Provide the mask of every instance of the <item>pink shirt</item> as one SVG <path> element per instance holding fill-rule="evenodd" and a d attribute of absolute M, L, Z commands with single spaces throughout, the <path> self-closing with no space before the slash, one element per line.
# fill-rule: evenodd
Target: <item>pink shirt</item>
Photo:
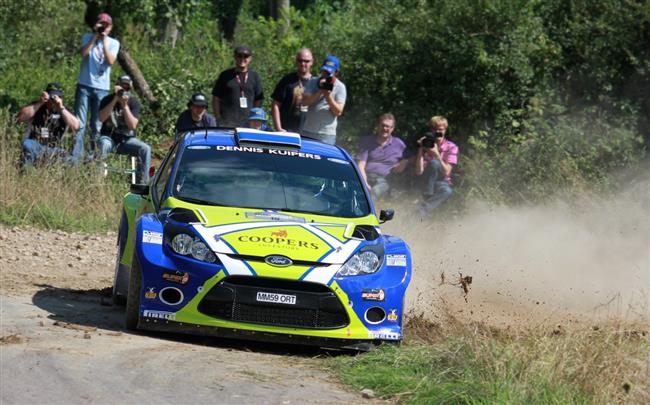
<path fill-rule="evenodd" d="M 458 154 L 459 150 L 458 146 L 449 140 L 445 139 L 439 147 L 441 158 L 444 162 L 452 165 L 456 165 L 458 161 Z M 425 167 L 434 156 L 432 152 L 425 152 Z M 451 183 L 451 177 L 446 175 L 445 180 Z"/>

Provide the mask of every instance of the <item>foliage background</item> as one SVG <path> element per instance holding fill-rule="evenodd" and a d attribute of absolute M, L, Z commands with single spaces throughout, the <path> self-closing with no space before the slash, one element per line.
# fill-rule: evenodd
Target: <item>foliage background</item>
<path fill-rule="evenodd" d="M 458 170 L 464 179 L 457 195 L 471 195 L 498 202 L 528 202 L 559 192 L 572 194 L 587 189 L 606 190 L 613 188 L 612 173 L 632 166 L 645 156 L 645 146 L 650 138 L 650 2 L 638 0 L 492 0 L 404 0 L 294 1 L 288 15 L 291 24 L 270 18 L 270 2 L 259 0 L 230 1 L 222 0 L 105 0 L 11 0 L 0 3 L 0 105 L 12 113 L 35 98 L 48 81 L 60 81 L 66 90 L 68 104 L 72 106 L 79 63 L 78 42 L 92 16 L 105 9 L 113 15 L 118 39 L 139 65 L 163 108 L 166 133 L 158 133 L 159 126 L 145 108 L 139 135 L 159 148 L 171 137 L 172 125 L 193 91 L 209 93 L 219 72 L 232 66 L 232 44 L 246 43 L 254 49 L 253 69 L 262 75 L 266 97 L 265 108 L 269 111 L 272 89 L 282 75 L 292 70 L 295 51 L 303 45 L 312 48 L 317 62 L 330 52 L 342 58 L 341 78 L 348 88 L 349 100 L 340 123 L 339 142 L 353 150 L 357 137 L 372 131 L 377 115 L 388 110 L 397 115 L 399 135 L 411 140 L 421 134 L 430 116 L 444 114 L 451 122 L 451 139 L 460 145 L 462 157 Z M 173 42 L 168 37 L 170 22 L 179 35 Z M 116 65 L 112 78 L 122 73 Z"/>

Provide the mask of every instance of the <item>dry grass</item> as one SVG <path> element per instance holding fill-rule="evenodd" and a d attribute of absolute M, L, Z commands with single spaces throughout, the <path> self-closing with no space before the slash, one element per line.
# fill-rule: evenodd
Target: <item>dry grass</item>
<path fill-rule="evenodd" d="M 594 403 L 650 403 L 650 327 L 646 325 L 613 321 L 590 325 L 554 325 L 532 329 L 514 328 L 506 331 L 475 323 L 466 324 L 445 313 L 440 323 L 430 322 L 425 316 L 410 314 L 406 328 L 409 346 L 447 347 L 451 338 L 470 352 L 473 366 L 484 369 L 487 375 L 500 376 L 511 381 L 517 389 L 524 390 L 534 387 L 540 378 L 547 379 L 550 386 L 564 386 L 571 387 Z"/>

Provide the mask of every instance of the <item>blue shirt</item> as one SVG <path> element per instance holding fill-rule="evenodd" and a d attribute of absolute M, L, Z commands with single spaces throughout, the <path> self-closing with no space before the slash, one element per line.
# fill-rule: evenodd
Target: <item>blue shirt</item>
<path fill-rule="evenodd" d="M 79 84 L 102 90 L 110 90 L 110 75 L 111 65 L 104 54 L 104 47 L 102 39 L 97 39 L 90 49 L 88 56 L 83 58 L 81 63 L 80 72 L 77 80 Z M 120 46 L 120 42 L 111 37 L 107 37 L 109 51 L 113 56 L 117 56 Z M 85 47 L 94 35 L 91 33 L 85 33 L 81 39 L 81 47 Z"/>

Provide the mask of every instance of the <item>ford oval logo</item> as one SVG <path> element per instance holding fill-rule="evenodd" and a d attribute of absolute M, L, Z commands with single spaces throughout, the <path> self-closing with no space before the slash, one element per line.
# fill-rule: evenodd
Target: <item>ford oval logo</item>
<path fill-rule="evenodd" d="M 285 256 L 277 255 L 271 255 L 266 257 L 265 258 L 265 262 L 270 265 L 280 267 L 284 267 L 289 266 L 293 264 L 292 260 Z"/>

